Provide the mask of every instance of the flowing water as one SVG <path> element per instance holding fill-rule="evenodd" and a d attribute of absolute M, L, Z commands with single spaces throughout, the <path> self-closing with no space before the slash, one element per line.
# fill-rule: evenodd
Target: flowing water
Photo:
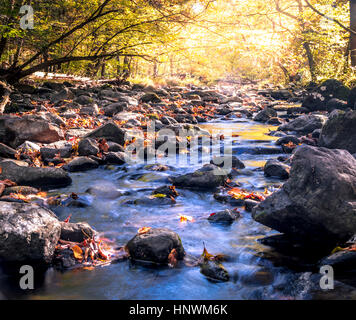
<path fill-rule="evenodd" d="M 8 297 L 26 299 L 282 299 L 299 298 L 290 291 L 286 294 L 285 289 L 290 286 L 290 278 L 296 273 L 283 265 L 279 266 L 266 257 L 271 249 L 260 244 L 257 240 L 262 237 L 273 234 L 272 230 L 254 221 L 249 214 L 239 207 L 242 217 L 230 226 L 214 225 L 206 219 L 209 214 L 218 210 L 232 207 L 214 200 L 212 192 L 199 191 L 178 190 L 180 195 L 175 205 L 153 206 L 123 204 L 128 200 L 137 199 L 149 194 L 155 188 L 169 183 L 167 179 L 170 175 L 178 175 L 200 168 L 202 164 L 188 165 L 184 163 L 176 165 L 174 159 L 168 159 L 168 164 L 172 163 L 172 169 L 163 172 L 151 171 L 143 165 L 128 166 L 125 170 L 119 167 L 109 166 L 86 172 L 72 173 L 73 182 L 71 186 L 59 191 L 66 193 L 75 192 L 91 204 L 84 208 L 63 207 L 54 210 L 62 221 L 72 212 L 71 222 L 85 221 L 107 237 L 114 239 L 118 246 L 123 245 L 134 236 L 139 228 L 145 226 L 170 228 L 180 235 L 186 252 L 197 257 L 203 252 L 203 241 L 209 252 L 214 254 L 221 253 L 228 255 L 231 259 L 223 264 L 230 273 L 231 281 L 223 283 L 211 281 L 201 274 L 199 267 L 190 267 L 180 264 L 177 268 L 144 266 L 127 261 L 116 263 L 93 270 L 70 270 L 63 272 L 52 269 L 47 270 L 38 288 L 30 293 L 19 292 L 8 284 L 2 284 L 1 291 Z M 235 179 L 244 189 L 262 191 L 267 185 L 279 185 L 281 181 L 265 178 L 261 169 L 267 159 L 276 158 L 281 154 L 254 154 L 248 151 L 258 147 L 275 147 L 274 142 L 277 138 L 265 134 L 276 128 L 244 119 L 236 119 L 228 122 L 218 121 L 200 126 L 204 129 L 211 130 L 231 131 L 239 136 L 233 137 L 232 150 L 247 166 Z M 103 191 L 95 196 L 85 192 L 90 187 L 99 187 Z M 192 216 L 196 222 L 180 222 L 179 214 Z M 125 194 L 119 197 L 115 197 L 116 189 Z"/>

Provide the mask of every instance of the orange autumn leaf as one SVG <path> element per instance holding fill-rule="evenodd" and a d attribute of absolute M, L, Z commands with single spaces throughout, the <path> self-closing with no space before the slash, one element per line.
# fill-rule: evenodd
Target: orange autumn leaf
<path fill-rule="evenodd" d="M 169 255 L 168 256 L 168 265 L 173 268 L 176 267 L 177 263 L 178 263 L 177 258 L 178 254 L 176 250 L 177 249 L 172 249 Z"/>
<path fill-rule="evenodd" d="M 83 260 L 83 253 L 82 249 L 77 245 L 74 245 L 71 249 L 73 252 L 74 257 L 78 260 Z"/>
<path fill-rule="evenodd" d="M 147 233 L 151 228 L 152 227 L 143 227 L 138 230 L 138 234 L 141 234 L 139 235 Z"/>

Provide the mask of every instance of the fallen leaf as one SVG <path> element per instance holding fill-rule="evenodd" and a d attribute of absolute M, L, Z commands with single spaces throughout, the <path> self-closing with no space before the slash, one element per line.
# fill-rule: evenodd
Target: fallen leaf
<path fill-rule="evenodd" d="M 77 245 L 75 245 L 70 249 L 73 251 L 74 257 L 78 260 L 82 261 L 83 259 L 83 252 L 81 248 Z"/>

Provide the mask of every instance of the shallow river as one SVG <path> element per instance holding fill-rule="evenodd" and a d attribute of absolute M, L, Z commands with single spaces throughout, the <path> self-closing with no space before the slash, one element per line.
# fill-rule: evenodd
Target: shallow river
<path fill-rule="evenodd" d="M 180 235 L 186 252 L 197 257 L 203 252 L 203 241 L 209 252 L 214 254 L 223 253 L 230 256 L 229 261 L 223 263 L 230 274 L 231 280 L 225 283 L 213 282 L 200 273 L 199 267 L 189 267 L 182 264 L 173 269 L 166 267 L 156 268 L 135 264 L 129 261 L 120 262 L 93 270 L 72 270 L 64 272 L 49 269 L 37 289 L 30 293 L 19 292 L 4 280 L 0 289 L 7 297 L 27 299 L 287 299 L 304 298 L 291 290 L 290 279 L 296 273 L 284 266 L 278 266 L 267 256 L 271 249 L 260 244 L 257 239 L 275 233 L 268 228 L 253 221 L 250 214 L 239 208 L 242 217 L 230 226 L 213 225 L 205 218 L 211 213 L 230 206 L 214 200 L 212 192 L 197 192 L 177 189 L 180 194 L 175 205 L 163 206 L 122 205 L 124 201 L 147 195 L 155 188 L 168 183 L 167 176 L 190 172 L 203 164 L 189 165 L 185 164 L 175 165 L 172 158 L 167 161 L 173 165 L 172 170 L 163 172 L 145 170 L 143 165 L 130 166 L 124 171 L 120 168 L 111 166 L 91 171 L 72 174 L 73 182 L 71 186 L 60 191 L 65 193 L 74 192 L 86 198 L 91 205 L 85 208 L 61 208 L 55 211 L 62 221 L 72 212 L 71 222 L 85 221 L 98 231 L 104 233 L 106 237 L 114 239 L 117 245 L 122 245 L 135 235 L 139 228 L 145 226 L 170 228 Z M 227 122 L 217 122 L 201 125 L 206 130 L 232 131 L 240 136 L 233 138 L 232 148 L 237 156 L 245 163 L 246 167 L 235 179 L 245 189 L 263 191 L 266 186 L 280 184 L 280 181 L 265 178 L 262 170 L 258 170 L 268 159 L 277 157 L 281 154 L 257 155 L 247 151 L 255 147 L 274 147 L 275 138 L 264 134 L 275 128 L 244 119 L 237 119 Z M 92 196 L 84 191 L 93 186 L 99 186 L 104 191 L 102 195 Z M 130 191 L 131 194 L 112 199 L 113 190 Z M 179 214 L 192 216 L 196 222 L 180 222 Z"/>

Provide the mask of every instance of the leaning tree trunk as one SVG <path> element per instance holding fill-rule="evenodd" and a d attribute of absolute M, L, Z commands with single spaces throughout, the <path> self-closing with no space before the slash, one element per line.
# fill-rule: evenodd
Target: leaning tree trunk
<path fill-rule="evenodd" d="M 10 95 L 12 91 L 11 90 L 10 86 L 5 83 L 0 81 L 0 114 L 2 114 L 3 113 L 6 106 L 10 101 Z"/>
<path fill-rule="evenodd" d="M 310 45 L 308 42 L 304 42 L 303 45 L 304 49 L 305 49 L 308 61 L 309 68 L 311 76 L 312 81 L 314 81 L 314 83 L 317 79 L 315 69 L 315 64 L 311 48 L 310 49 Z"/>
<path fill-rule="evenodd" d="M 350 48 L 351 62 L 351 66 L 356 67 L 356 35 L 353 33 L 351 33 L 350 36 Z M 350 0 L 350 29 L 356 32 L 356 0 Z"/>

